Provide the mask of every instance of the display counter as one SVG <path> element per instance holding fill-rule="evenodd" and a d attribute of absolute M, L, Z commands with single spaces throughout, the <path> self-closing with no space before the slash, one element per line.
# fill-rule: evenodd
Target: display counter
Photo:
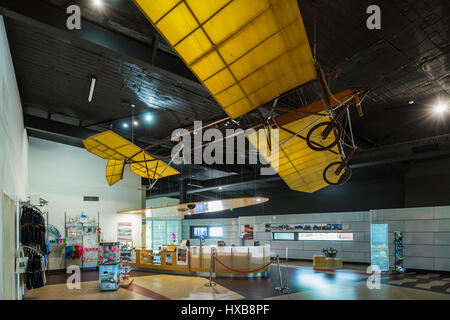
<path fill-rule="evenodd" d="M 214 252 L 216 257 L 221 263 L 214 259 L 212 266 L 212 270 L 218 277 L 224 276 L 258 277 L 267 275 L 268 269 L 267 265 L 270 261 L 270 245 L 264 246 L 219 247 L 209 246 L 193 246 L 187 247 L 173 246 L 158 253 L 151 250 L 136 250 L 136 260 L 132 267 L 139 269 L 158 270 L 178 273 L 201 274 L 209 274 L 211 267 L 211 256 Z M 160 263 L 154 258 L 160 254 Z M 256 272 L 248 272 L 254 270 Z M 259 269 L 264 266 L 265 268 Z"/>
<path fill-rule="evenodd" d="M 343 268 L 343 263 L 342 259 L 336 258 L 330 258 L 320 255 L 316 256 L 313 256 L 313 268 L 318 269 L 328 269 Z"/>

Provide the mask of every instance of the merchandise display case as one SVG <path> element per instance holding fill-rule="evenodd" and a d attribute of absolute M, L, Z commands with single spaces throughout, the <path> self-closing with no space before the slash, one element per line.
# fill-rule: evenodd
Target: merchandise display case
<path fill-rule="evenodd" d="M 99 254 L 100 264 L 103 265 L 113 265 L 118 264 L 120 263 L 119 248 L 119 242 L 102 242 L 99 246 Z"/>
<path fill-rule="evenodd" d="M 125 243 L 121 243 L 120 246 L 120 287 L 127 287 L 133 282 L 133 278 L 131 278 L 130 273 L 132 269 L 131 265 L 129 264 L 136 261 L 132 259 L 134 255 L 133 256 L 134 251 L 133 246 L 131 241 L 126 241 Z"/>
<path fill-rule="evenodd" d="M 215 261 L 213 263 L 213 272 L 220 276 L 233 276 L 258 277 L 267 275 L 268 267 L 260 270 L 254 273 L 242 273 L 237 271 L 256 270 L 270 262 L 270 245 L 263 246 L 220 247 L 210 246 L 164 246 L 164 250 L 160 250 L 161 263 L 156 263 L 156 254 L 150 250 L 136 250 L 136 263 L 131 265 L 135 268 L 140 269 L 167 270 L 173 272 L 178 272 L 182 274 L 209 273 L 211 268 L 211 256 L 214 252 L 217 258 L 229 268 L 226 268 Z M 229 269 L 238 270 L 233 272 Z"/>
<path fill-rule="evenodd" d="M 120 265 L 118 264 L 109 264 L 107 265 L 100 265 L 99 268 L 99 285 L 100 291 L 113 291 L 118 289 L 119 288 L 120 276 Z"/>
<path fill-rule="evenodd" d="M 404 273 L 405 271 L 403 264 L 404 257 L 403 234 L 401 231 L 394 231 L 394 272 L 397 273 Z"/>
<path fill-rule="evenodd" d="M 120 253 L 119 249 L 120 243 L 118 242 L 102 242 L 99 246 L 99 258 L 100 262 L 99 271 L 99 287 L 101 291 L 105 291 L 116 290 L 119 288 L 120 280 Z"/>

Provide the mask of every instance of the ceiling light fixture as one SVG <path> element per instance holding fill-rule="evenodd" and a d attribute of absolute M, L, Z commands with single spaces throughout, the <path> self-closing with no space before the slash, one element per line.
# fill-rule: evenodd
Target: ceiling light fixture
<path fill-rule="evenodd" d="M 222 190 L 222 187 L 217 188 L 220 190 Z"/>
<path fill-rule="evenodd" d="M 434 107 L 434 112 L 437 114 L 441 115 L 447 112 L 448 110 L 448 104 L 439 101 Z"/>
<path fill-rule="evenodd" d="M 127 124 L 126 122 L 122 124 L 122 127 L 126 129 L 127 127 L 128 129 L 129 124 L 128 126 L 128 122 Z"/>
<path fill-rule="evenodd" d="M 92 77 L 91 82 L 89 94 L 88 99 L 89 103 L 90 102 L 92 101 L 95 88 L 96 82 L 96 78 L 94 77 Z"/>
<path fill-rule="evenodd" d="M 408 102 L 410 105 L 414 104 L 415 102 L 412 100 Z"/>
<path fill-rule="evenodd" d="M 151 121 L 153 118 L 151 114 L 147 114 L 145 117 L 146 121 Z"/>
<path fill-rule="evenodd" d="M 138 121 L 133 121 L 133 125 L 136 126 L 140 125 L 139 124 Z"/>

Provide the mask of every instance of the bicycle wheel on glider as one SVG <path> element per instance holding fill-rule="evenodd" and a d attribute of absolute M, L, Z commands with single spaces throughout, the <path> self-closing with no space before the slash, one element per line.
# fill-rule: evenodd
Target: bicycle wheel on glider
<path fill-rule="evenodd" d="M 326 183 L 330 185 L 342 185 L 344 184 L 350 179 L 351 175 L 351 168 L 347 165 L 349 164 L 344 164 L 344 166 L 340 174 L 336 174 L 336 169 L 337 171 L 338 167 L 343 163 L 338 161 L 339 162 L 334 162 L 330 164 L 324 169 L 323 173 L 323 177 Z"/>
<path fill-rule="evenodd" d="M 306 140 L 307 144 L 312 150 L 317 151 L 325 151 L 330 149 L 337 145 L 340 139 L 341 135 L 341 130 L 336 124 L 332 124 L 329 122 L 323 122 L 318 124 L 311 128 L 307 135 Z M 323 131 L 331 124 L 332 129 L 326 138 L 324 139 L 322 135 Z"/>

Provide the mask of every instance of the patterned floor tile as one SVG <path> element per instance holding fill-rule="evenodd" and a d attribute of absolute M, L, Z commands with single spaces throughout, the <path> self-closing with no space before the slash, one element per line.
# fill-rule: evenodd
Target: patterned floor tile
<path fill-rule="evenodd" d="M 426 274 L 418 275 L 414 276 L 417 278 L 424 279 L 428 279 L 436 277 L 438 277 L 441 275 L 439 274 L 428 273 Z"/>
<path fill-rule="evenodd" d="M 431 281 L 427 283 L 416 284 L 415 286 L 419 288 L 427 289 L 431 289 L 433 287 L 443 286 L 447 284 L 449 282 L 443 281 Z"/>
<path fill-rule="evenodd" d="M 402 279 L 400 280 L 392 280 L 388 281 L 389 284 L 396 285 L 402 285 L 406 283 L 418 282 L 417 281 L 419 280 L 415 279 Z"/>

